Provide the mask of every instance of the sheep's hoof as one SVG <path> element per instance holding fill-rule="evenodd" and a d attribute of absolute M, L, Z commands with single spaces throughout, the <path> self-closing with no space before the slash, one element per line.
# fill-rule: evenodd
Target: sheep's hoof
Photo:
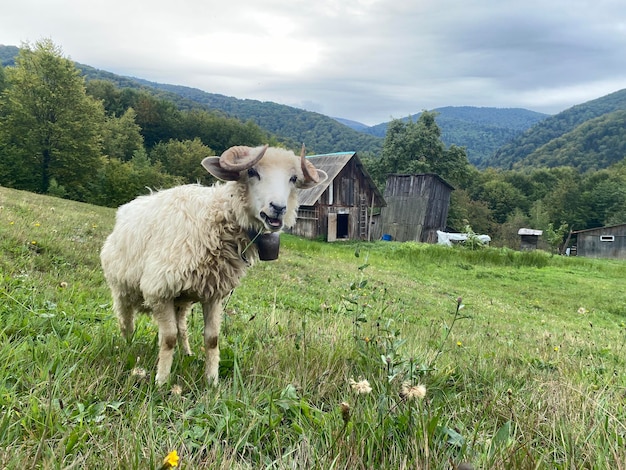
<path fill-rule="evenodd" d="M 207 381 L 209 386 L 213 386 L 214 387 L 218 386 L 219 381 L 218 376 L 217 374 L 214 375 L 210 374 L 212 375 L 207 375 Z"/>
<path fill-rule="evenodd" d="M 155 378 L 155 384 L 160 387 L 161 386 L 165 385 L 168 382 L 169 376 L 162 377 L 157 373 L 156 377 Z"/>

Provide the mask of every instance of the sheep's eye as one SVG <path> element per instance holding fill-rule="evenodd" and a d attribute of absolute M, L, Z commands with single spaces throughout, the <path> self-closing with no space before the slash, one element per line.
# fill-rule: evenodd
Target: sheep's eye
<path fill-rule="evenodd" d="M 247 172 L 249 177 L 252 178 L 256 177 L 260 179 L 259 173 L 253 168 L 249 168 Z"/>
<path fill-rule="evenodd" d="M 292 183 L 295 183 L 297 181 L 297 177 L 298 176 L 294 175 L 290 178 L 290 182 Z"/>

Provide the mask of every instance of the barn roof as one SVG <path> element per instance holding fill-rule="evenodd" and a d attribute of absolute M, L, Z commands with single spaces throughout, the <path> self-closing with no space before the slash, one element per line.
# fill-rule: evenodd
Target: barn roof
<path fill-rule="evenodd" d="M 542 230 L 531 229 L 527 228 L 520 228 L 518 231 L 518 235 L 523 235 L 540 236 L 544 233 L 543 232 Z"/>
<path fill-rule="evenodd" d="M 381 207 L 386 206 L 385 200 L 355 152 L 352 151 L 308 156 L 307 159 L 313 163 L 315 167 L 324 171 L 328 174 L 328 179 L 323 183 L 312 188 L 299 191 L 298 199 L 300 205 L 307 206 L 313 206 L 318 200 L 331 183 L 352 158 L 356 158 L 356 166 L 364 175 L 369 188 L 375 194 L 375 207 Z"/>
<path fill-rule="evenodd" d="M 399 173 L 389 174 L 388 178 L 393 177 L 402 178 L 407 177 L 431 177 L 441 182 L 445 186 L 452 190 L 456 190 L 453 186 L 436 173 L 426 173 L 414 174 L 416 173 L 408 174 L 403 173 L 401 174 Z"/>
<path fill-rule="evenodd" d="M 598 227 L 587 229 L 582 230 L 572 231 L 572 234 L 576 234 L 594 231 L 603 230 L 611 230 L 621 228 L 626 226 L 626 224 L 615 224 L 617 225 L 608 226 Z"/>

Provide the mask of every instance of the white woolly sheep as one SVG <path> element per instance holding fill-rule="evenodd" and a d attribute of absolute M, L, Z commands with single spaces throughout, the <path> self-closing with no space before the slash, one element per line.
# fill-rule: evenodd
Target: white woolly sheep
<path fill-rule="evenodd" d="M 204 318 L 205 374 L 210 384 L 218 380 L 219 352 L 218 341 L 222 312 L 222 302 L 239 283 L 247 268 L 258 259 L 258 248 L 251 242 L 258 234 L 275 233 L 295 223 L 297 210 L 297 189 L 313 187 L 326 179 L 327 175 L 313 166 L 304 156 L 304 145 L 300 158 L 290 151 L 266 146 L 253 148 L 239 146 L 230 148 L 219 157 L 206 157 L 201 164 L 215 177 L 228 182 L 206 187 L 199 185 L 184 185 L 142 196 L 118 208 L 114 230 L 105 241 L 101 254 L 101 261 L 105 277 L 112 293 L 114 310 L 118 318 L 122 333 L 128 340 L 134 332 L 134 313 L 151 313 L 158 325 L 159 349 L 156 383 L 160 385 L 168 381 L 177 340 L 184 353 L 191 354 L 185 318 L 194 302 L 201 302 Z"/>

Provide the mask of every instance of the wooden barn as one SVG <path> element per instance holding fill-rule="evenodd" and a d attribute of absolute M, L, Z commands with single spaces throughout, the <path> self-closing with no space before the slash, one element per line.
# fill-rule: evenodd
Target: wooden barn
<path fill-rule="evenodd" d="M 414 241 L 432 243 L 437 243 L 438 238 L 437 231 L 445 229 L 448 214 L 451 192 L 455 189 L 439 176 L 435 174 L 395 174 L 388 177 L 384 194 L 387 205 L 381 212 L 381 221 L 382 237 L 402 242 L 407 241 Z"/>
<path fill-rule="evenodd" d="M 299 206 L 297 223 L 291 231 L 295 235 L 311 238 L 323 238 L 330 242 L 338 240 L 367 240 L 371 232 L 371 227 L 379 218 L 371 215 L 379 213 L 381 207 L 385 206 L 385 200 L 369 175 L 355 152 L 343 152 L 306 157 L 316 166 L 328 174 L 328 178 L 324 183 L 313 188 L 299 191 Z"/>
<path fill-rule="evenodd" d="M 600 227 L 591 229 L 575 231 L 571 233 L 572 242 L 574 245 L 574 250 L 569 251 L 579 256 L 598 258 L 626 259 L 626 224 L 619 224 L 619 225 Z"/>

